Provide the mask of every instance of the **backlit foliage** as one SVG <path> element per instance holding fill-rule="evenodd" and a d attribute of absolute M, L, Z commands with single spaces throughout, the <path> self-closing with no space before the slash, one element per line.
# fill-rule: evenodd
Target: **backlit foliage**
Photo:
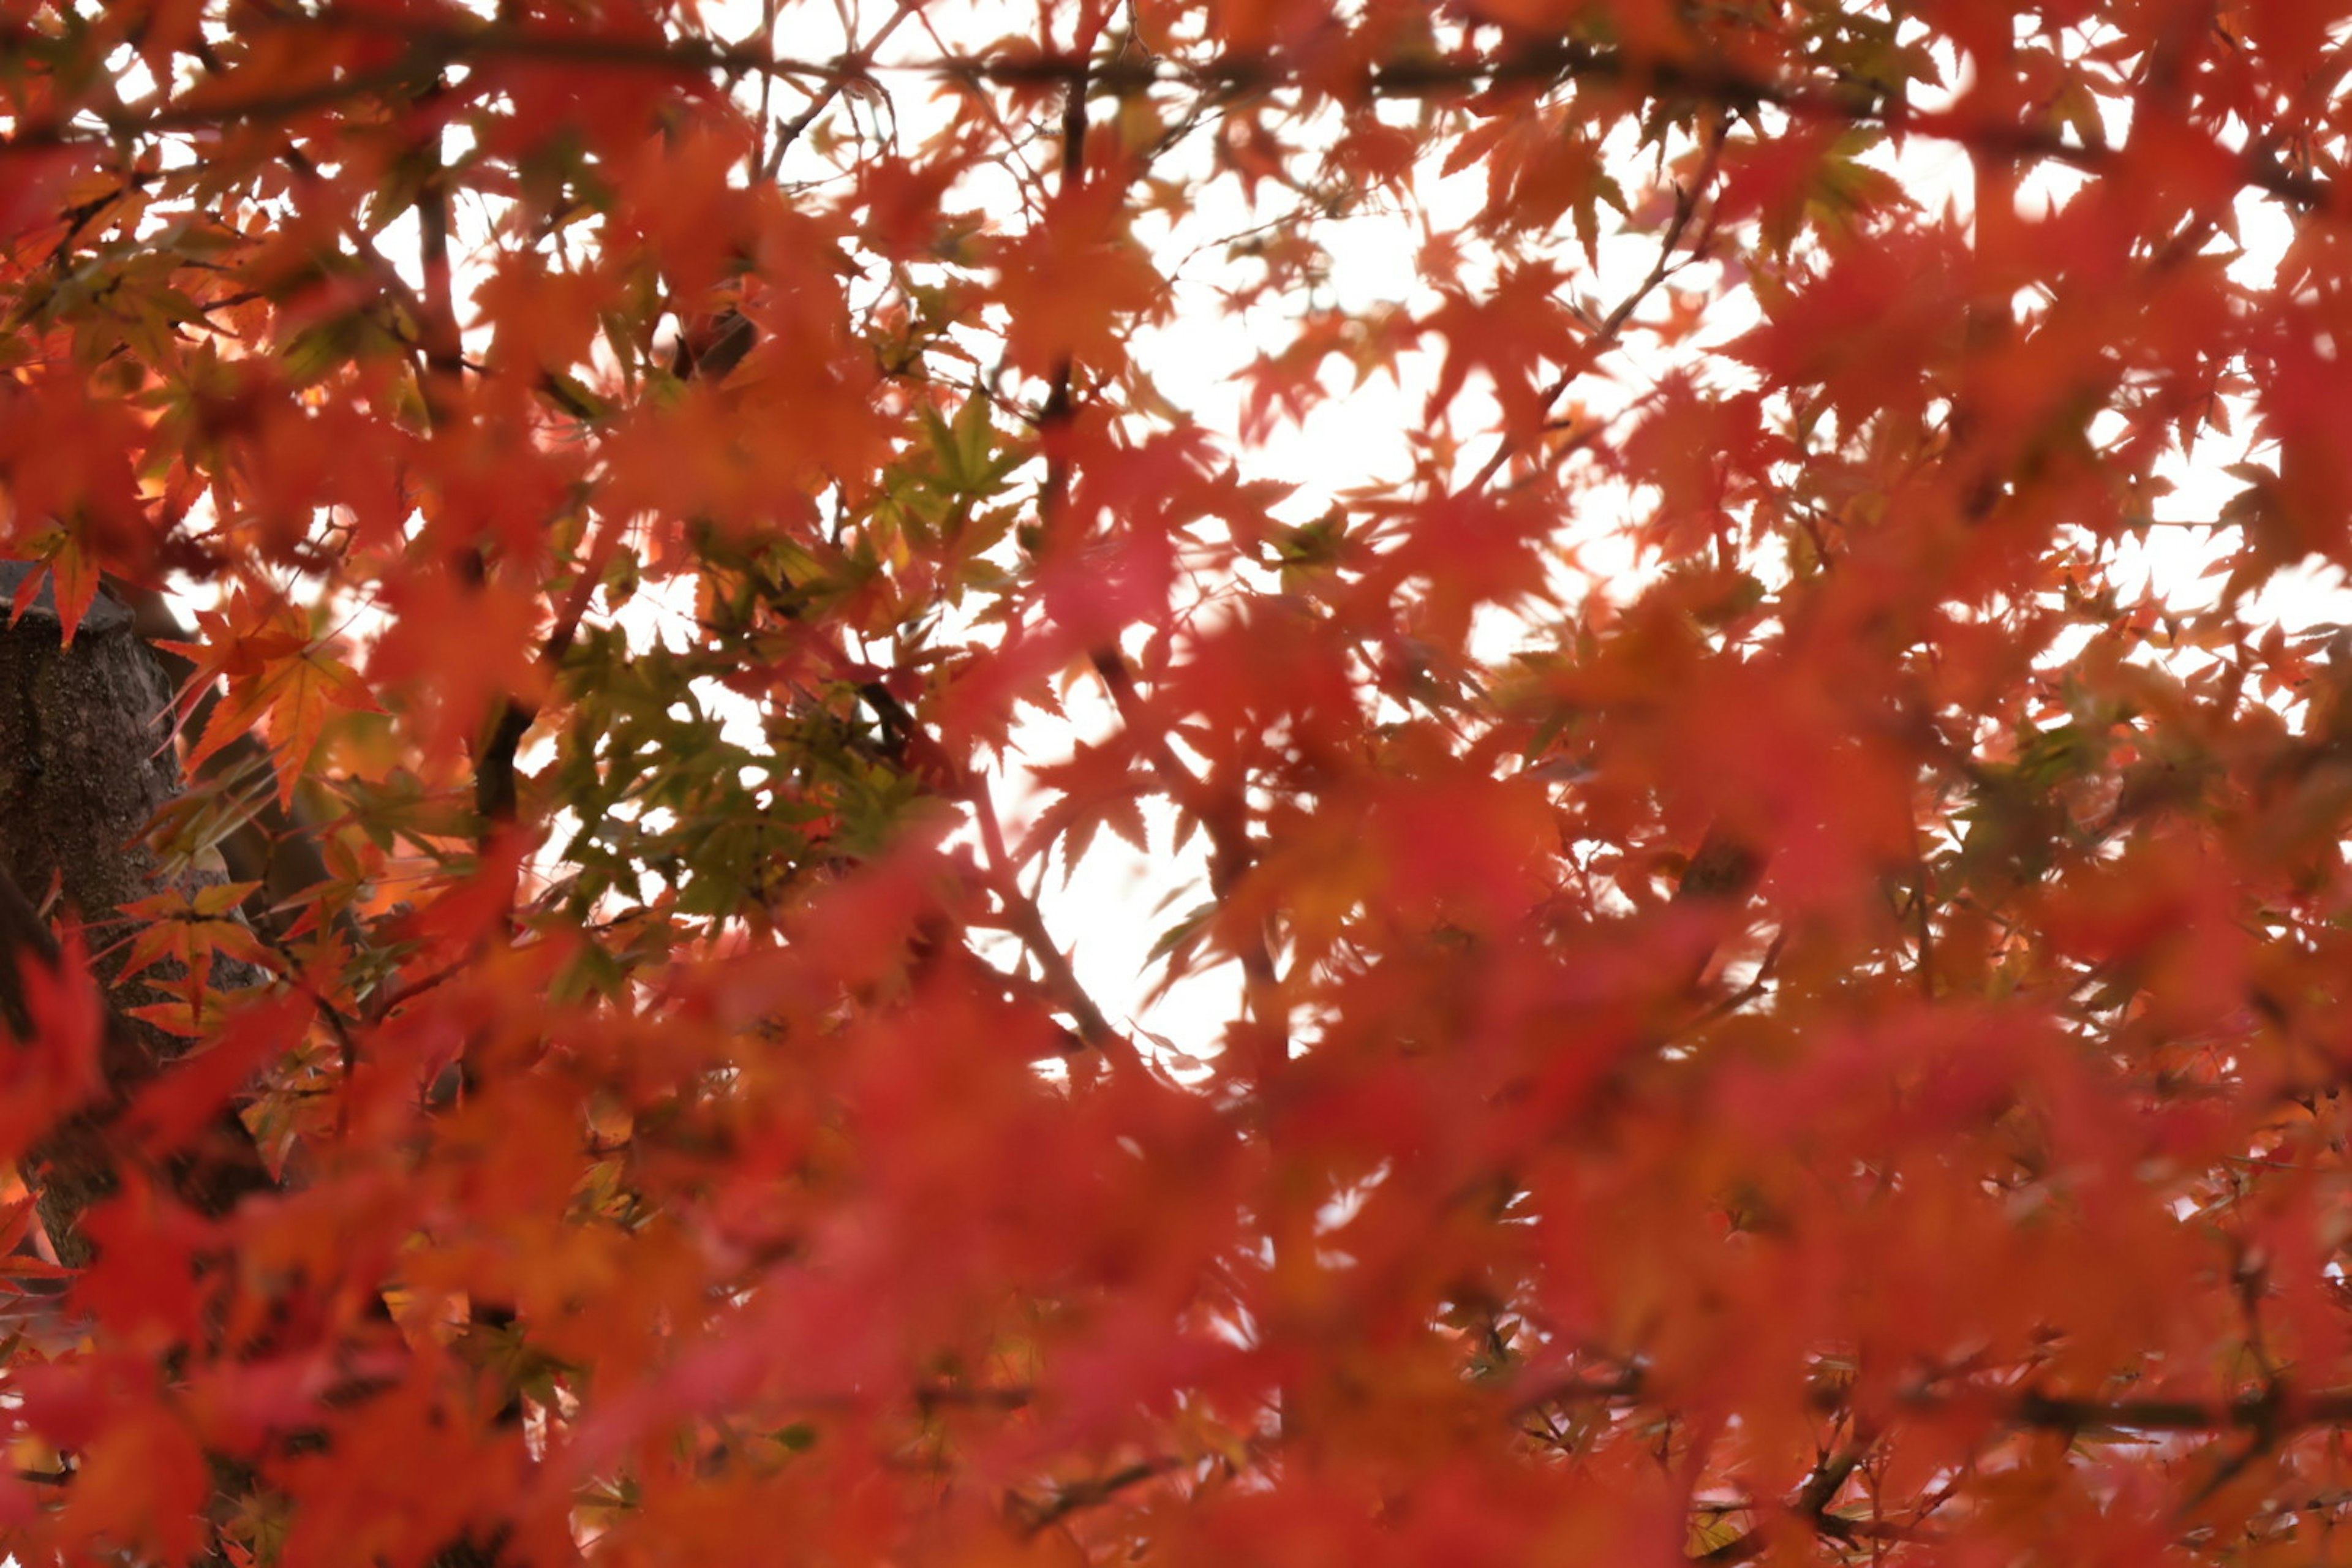
<path fill-rule="evenodd" d="M 997 1564 L 2351 1562 L 2352 1242 L 2351 637 L 2281 626 L 2281 577 L 2352 560 L 2352 287 L 2345 5 L 2327 0 L 1073 0 L 701 4 L 652 0 L 12 0 L 0 13 L 0 543 L 46 566 L 68 624 L 102 590 L 185 607 L 176 743 L 193 783 L 151 833 L 170 864 L 201 864 L 256 824 L 317 858 L 303 885 L 158 896 L 79 941 L 182 980 L 142 1015 L 193 1046 L 110 1122 L 121 1190 L 88 1219 L 96 1258 L 6 1342 L 0 1524 L 18 1562 Z M 40 1038 L 5 1058 L 11 1160 L 89 1097 L 88 1001 L 32 971 Z M 236 1104 L 274 1185 L 214 1215 L 172 1186 L 173 1150 Z M 1140 849 L 1157 879 L 1130 910 L 1057 895 L 1066 867 Z M 1113 997 L 1085 956 L 1165 892 L 1150 974 Z M 1322 494 L 1270 456 L 1303 425 L 1362 464 Z M 1370 245 L 1409 282 L 1380 298 L 1346 282 Z M 1242 342 L 1229 387 L 1186 371 Z"/>

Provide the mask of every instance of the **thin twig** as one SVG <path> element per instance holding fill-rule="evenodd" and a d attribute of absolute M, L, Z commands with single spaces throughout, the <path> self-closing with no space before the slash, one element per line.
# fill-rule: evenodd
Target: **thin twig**
<path fill-rule="evenodd" d="M 891 16 L 869 40 L 835 61 L 843 72 L 829 79 L 799 115 L 778 130 L 776 142 L 761 163 L 762 179 L 773 181 L 789 149 L 852 80 L 869 80 L 873 56 L 907 17 L 915 12 L 920 0 L 901 0 Z M 767 130 L 766 89 L 772 78 L 763 74 L 760 134 L 764 137 Z M 772 17 L 762 30 L 763 37 L 773 22 Z"/>
<path fill-rule="evenodd" d="M 1062 1521 L 1072 1514 L 1112 1500 L 1121 1492 L 1165 1474 L 1178 1467 L 1180 1460 L 1165 1457 L 1138 1462 L 1099 1477 L 1058 1486 L 1045 1500 L 1024 1500 L 1016 1494 L 1007 1497 L 1007 1510 L 1014 1515 L 1025 1535 L 1034 1536 Z"/>
<path fill-rule="evenodd" d="M 1703 252 L 1713 225 L 1681 262 L 1675 259 L 1701 200 L 1714 182 L 1724 140 L 1720 125 L 1706 142 L 1700 167 L 1687 184 L 1677 189 L 1675 207 L 1654 262 L 1647 273 L 1595 326 L 1580 354 L 1539 395 L 1538 406 L 1548 412 L 1617 342 L 1633 315 L 1658 287 Z M 1496 447 L 1466 487 L 1468 493 L 1480 492 L 1526 441 L 1521 432 L 1507 430 L 1499 437 Z"/>
<path fill-rule="evenodd" d="M 1120 1069 L 1141 1067 L 1133 1044 L 1112 1026 L 1080 982 L 1066 956 L 1054 942 L 1035 900 L 1021 889 L 984 777 L 975 771 L 968 788 L 968 800 L 979 827 L 992 881 L 1013 931 L 1037 965 L 1054 999 L 1070 1013 L 1080 1038 Z"/>

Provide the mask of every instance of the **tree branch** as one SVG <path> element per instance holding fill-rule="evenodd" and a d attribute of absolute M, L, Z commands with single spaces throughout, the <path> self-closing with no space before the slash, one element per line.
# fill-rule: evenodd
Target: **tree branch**
<path fill-rule="evenodd" d="M 1172 83 L 1228 98 L 1300 85 L 1280 56 L 1222 57 L 1193 62 L 1130 54 L 1098 60 L 1079 53 L 947 55 L 880 66 L 849 56 L 834 61 L 803 60 L 695 39 L 655 44 L 500 21 L 460 27 L 380 14 L 335 11 L 322 16 L 279 16 L 248 31 L 282 27 L 398 36 L 410 43 L 409 53 L 387 68 L 242 100 L 169 105 L 142 112 L 81 110 L 102 132 L 92 136 L 58 121 L 25 126 L 0 143 L 0 153 L 86 145 L 151 134 L 281 119 L 415 81 L 454 65 L 503 59 L 734 78 L 756 74 L 833 84 L 870 79 L 884 72 L 925 75 L 970 86 L 1038 87 L 1073 84 L 1124 93 Z M 1919 110 L 1888 99 L 1875 86 L 1846 79 L 1794 82 L 1756 73 L 1721 57 L 1671 60 L 1572 41 L 1547 40 L 1497 51 L 1382 61 L 1321 89 L 1337 100 L 1464 96 L 1500 86 L 1592 82 L 1629 88 L 1648 97 L 1688 99 L 1733 110 L 1771 107 L 1801 121 L 1869 126 L 2017 158 L 2057 163 L 2090 173 L 2109 171 L 2121 154 L 2114 146 L 2069 141 L 2056 129 L 1981 118 L 1961 109 Z M 2333 181 L 2288 169 L 2267 147 L 2233 154 L 2240 184 L 2305 207 L 2328 207 L 2336 199 Z"/>
<path fill-rule="evenodd" d="M 2050 1394 L 2032 1389 L 1916 1387 L 1897 1394 L 1893 1404 L 1900 1411 L 1926 1413 L 1972 1406 L 1992 1410 L 2001 1426 L 2068 1434 L 2103 1431 L 2188 1434 L 2273 1430 L 2280 1433 L 2352 1426 L 2352 1386 L 2299 1394 L 2284 1384 L 2226 1399 L 2102 1398 Z M 1647 1378 L 1637 1368 L 1605 1378 L 1569 1377 L 1536 1386 L 1513 1403 L 1512 1411 L 1524 1415 L 1554 1405 L 1637 1405 L 1651 1394 Z M 1843 1414 L 1851 1407 L 1850 1389 L 1817 1384 L 1809 1395 L 1813 1409 L 1825 1415 Z"/>
<path fill-rule="evenodd" d="M 1077 1511 L 1107 1502 L 1125 1490 L 1176 1469 L 1179 1460 L 1165 1457 L 1135 1463 L 1098 1477 L 1057 1487 L 1046 1500 L 1029 1500 L 1014 1494 L 1008 1495 L 1006 1507 L 1027 1536 L 1038 1535 Z"/>
<path fill-rule="evenodd" d="M 1067 958 L 1053 939 L 1035 900 L 1021 889 L 984 779 L 975 773 L 967 798 L 977 820 L 992 879 L 1011 927 L 1039 968 L 1054 998 L 1071 1014 L 1082 1042 L 1099 1051 L 1118 1068 L 1141 1067 L 1133 1044 L 1111 1024 L 1082 985 Z"/>

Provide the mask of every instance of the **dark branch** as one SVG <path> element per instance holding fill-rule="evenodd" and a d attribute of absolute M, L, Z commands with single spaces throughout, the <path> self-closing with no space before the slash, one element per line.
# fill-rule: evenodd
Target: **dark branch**
<path fill-rule="evenodd" d="M 877 66 L 855 54 L 832 61 L 803 60 L 692 38 L 656 44 L 499 22 L 462 27 L 382 15 L 336 12 L 321 17 L 280 16 L 259 26 L 398 36 L 410 45 L 403 58 L 385 68 L 237 100 L 168 105 L 142 112 L 81 110 L 93 133 L 69 121 L 25 126 L 0 144 L 0 153 L 87 145 L 152 134 L 286 119 L 323 106 L 418 83 L 454 65 L 504 59 L 639 69 L 688 77 L 775 77 L 840 85 L 893 72 L 926 75 L 975 87 L 1068 87 L 1125 94 L 1158 85 L 1184 85 L 1224 99 L 1298 88 L 1302 73 L 1278 54 L 1185 61 L 1126 55 L 1097 59 L 1087 54 L 953 55 Z M 2056 163 L 2094 174 L 2112 168 L 2122 153 L 2116 147 L 2070 141 L 2056 129 L 1983 118 L 1964 110 L 1916 110 L 1872 84 L 1849 79 L 1787 80 L 1750 71 L 1724 58 L 1666 60 L 1571 41 L 1546 40 L 1500 51 L 1385 61 L 1325 89 L 1339 99 L 1456 97 L 1503 87 L 1590 82 L 1629 88 L 1646 96 L 1708 103 L 1734 110 L 1772 108 L 1799 120 L 1874 126 L 1894 133 L 1924 136 L 2007 157 Z M 2288 168 L 2265 146 L 2237 153 L 2240 184 L 2306 207 L 2327 206 L 2335 197 L 2332 181 Z"/>
<path fill-rule="evenodd" d="M 1166 1457 L 1138 1462 L 1102 1476 L 1057 1487 L 1045 1500 L 1027 1500 L 1015 1494 L 1007 1498 L 1007 1507 L 1025 1534 L 1034 1536 L 1076 1512 L 1107 1502 L 1127 1489 L 1171 1471 L 1180 1461 Z"/>
<path fill-rule="evenodd" d="M 1898 1394 L 1894 1404 L 1898 1410 L 1923 1413 L 1973 1405 L 1990 1410 L 2003 1426 L 2075 1435 L 2107 1432 L 2191 1434 L 2273 1430 L 2282 1433 L 2352 1426 L 2352 1387 L 2300 1394 L 2284 1385 L 2222 1400 L 2148 1397 L 2107 1399 L 2049 1394 L 2036 1390 L 1919 1387 Z M 1536 1387 L 1514 1404 L 1514 1411 L 1524 1415 L 1552 1405 L 1640 1404 L 1648 1394 L 1647 1380 L 1636 1370 L 1607 1377 L 1571 1377 Z M 1851 1407 L 1849 1388 L 1817 1384 L 1810 1397 L 1814 1409 L 1827 1415 L 1843 1414 Z"/>

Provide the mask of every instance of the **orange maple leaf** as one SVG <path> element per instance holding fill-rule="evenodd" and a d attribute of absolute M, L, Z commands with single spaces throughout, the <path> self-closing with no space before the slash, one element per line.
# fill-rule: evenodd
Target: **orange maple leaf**
<path fill-rule="evenodd" d="M 308 616 L 289 605 L 267 605 L 240 592 L 221 610 L 197 612 L 204 640 L 195 644 L 159 643 L 197 667 L 177 699 L 184 717 L 193 714 L 201 695 L 218 679 L 225 689 L 185 762 L 192 769 L 258 725 L 264 728 L 278 776 L 279 805 L 290 805 L 299 774 L 314 751 L 331 710 L 381 711 L 358 673 L 333 655 L 330 641 L 313 637 Z"/>

